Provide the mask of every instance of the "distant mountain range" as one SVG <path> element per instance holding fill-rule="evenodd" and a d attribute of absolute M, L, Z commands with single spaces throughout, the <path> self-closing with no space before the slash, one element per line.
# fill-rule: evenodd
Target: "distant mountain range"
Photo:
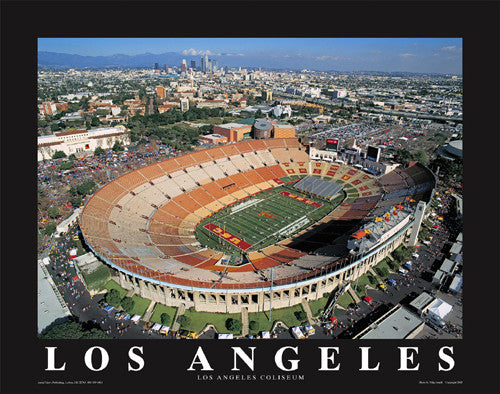
<path fill-rule="evenodd" d="M 105 56 L 87 56 L 72 54 L 42 51 L 38 51 L 38 66 L 43 67 L 60 69 L 75 68 L 93 68 L 97 69 L 102 68 L 153 68 L 156 62 L 162 69 L 166 63 L 171 67 L 176 66 L 180 68 L 183 59 L 186 59 L 189 67 L 191 60 L 195 60 L 198 67 L 202 55 L 183 54 L 178 52 L 168 52 L 160 54 L 147 53 L 135 55 L 116 54 Z M 263 56 L 251 57 L 246 57 L 244 62 L 242 58 L 233 58 L 227 54 L 223 53 L 209 56 L 209 58 L 215 59 L 219 62 L 219 66 L 255 68 L 260 67 L 264 70 L 268 70 L 280 72 L 290 70 L 299 71 L 307 67 L 295 65 L 286 66 L 278 61 L 273 61 L 271 58 Z M 320 71 L 363 74 L 384 75 L 398 75 L 402 76 L 415 75 L 440 75 L 436 73 L 424 73 L 393 71 L 365 71 L 361 70 L 355 71 L 344 71 L 320 68 Z M 309 70 L 317 70 L 313 65 Z"/>
<path fill-rule="evenodd" d="M 175 52 L 168 52 L 161 54 L 157 54 L 147 53 L 135 55 L 129 55 L 119 54 L 104 56 L 85 56 L 73 54 L 40 51 L 38 54 L 38 66 L 81 68 L 88 67 L 92 68 L 115 67 L 153 67 L 156 62 L 162 67 L 166 64 L 170 66 L 180 66 L 182 59 L 195 60 L 198 65 L 201 57 L 190 56 Z"/>

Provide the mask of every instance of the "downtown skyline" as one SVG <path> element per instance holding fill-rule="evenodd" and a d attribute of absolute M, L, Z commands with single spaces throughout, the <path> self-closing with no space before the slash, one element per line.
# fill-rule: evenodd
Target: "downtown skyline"
<path fill-rule="evenodd" d="M 49 52 L 60 54 L 94 57 L 107 57 L 125 62 L 132 57 L 150 59 L 167 55 L 174 61 L 184 58 L 188 60 L 198 60 L 206 55 L 218 61 L 220 65 L 231 67 L 256 67 L 280 69 L 307 69 L 321 71 L 363 71 L 462 74 L 462 40 L 458 38 L 38 38 L 38 53 Z M 152 64 L 140 64 L 145 67 Z"/>

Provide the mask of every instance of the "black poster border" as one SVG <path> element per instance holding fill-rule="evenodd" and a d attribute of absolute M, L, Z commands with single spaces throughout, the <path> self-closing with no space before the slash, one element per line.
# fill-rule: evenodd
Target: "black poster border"
<path fill-rule="evenodd" d="M 499 7 L 497 2 L 390 1 L 310 2 L 282 1 L 211 2 L 53 1 L 3 1 L 1 17 L 1 215 L 1 389 L 3 393 L 68 393 L 68 385 L 40 385 L 38 381 L 104 381 L 102 385 L 71 385 L 71 393 L 181 392 L 185 393 L 268 392 L 332 392 L 345 393 L 387 392 L 498 393 L 498 332 L 498 238 L 498 168 Z M 402 37 L 463 37 L 465 174 L 464 179 L 465 240 L 464 339 L 452 341 L 295 341 L 111 341 L 43 341 L 36 338 L 36 277 L 34 267 L 36 259 L 36 146 L 33 132 L 36 128 L 36 37 L 68 37 L 120 37 Z M 237 381 L 203 381 L 204 372 L 186 371 L 200 345 L 216 370 L 211 374 L 237 374 L 243 377 Z M 232 371 L 232 346 L 256 346 L 256 371 Z M 92 346 L 103 346 L 110 354 L 110 366 L 102 372 L 90 372 L 83 363 L 83 352 Z M 319 346 L 339 346 L 341 371 L 319 372 Z M 399 372 L 399 346 L 419 347 L 420 372 Z M 274 354 L 282 346 L 298 347 L 299 357 L 287 350 L 287 356 L 301 360 L 297 372 L 282 372 L 274 364 Z M 67 370 L 49 375 L 44 370 L 46 363 L 45 346 L 58 346 L 58 360 L 67 362 Z M 441 346 L 453 346 L 456 365 L 453 371 L 446 373 L 437 371 L 438 353 Z M 146 366 L 141 372 L 127 372 L 128 351 L 131 346 L 143 346 Z M 360 346 L 371 346 L 372 363 L 380 362 L 380 372 L 360 372 Z M 303 374 L 306 380 L 247 380 L 244 375 L 275 375 Z M 418 382 L 443 380 L 463 382 L 459 384 L 422 384 Z"/>

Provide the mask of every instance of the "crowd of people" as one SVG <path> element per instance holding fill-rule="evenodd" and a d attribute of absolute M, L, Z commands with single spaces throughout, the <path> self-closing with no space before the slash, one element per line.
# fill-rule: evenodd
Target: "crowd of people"
<path fill-rule="evenodd" d="M 152 163 L 163 160 L 181 153 L 167 145 L 158 144 L 154 142 L 140 146 L 132 145 L 124 152 L 115 152 L 110 149 L 104 154 L 98 156 L 92 155 L 73 160 L 69 160 L 74 164 L 70 170 L 62 170 L 61 165 L 69 159 L 56 159 L 39 162 L 37 171 L 39 198 L 38 223 L 41 230 L 45 228 L 51 221 L 48 210 L 51 206 L 59 209 L 60 215 L 56 220 L 61 221 L 64 215 L 69 215 L 75 207 L 71 203 L 70 188 L 74 188 L 86 181 L 92 181 L 96 184 L 94 191 L 106 183 L 126 173 Z M 44 236 L 40 242 L 44 245 L 48 243 L 48 236 Z M 43 204 L 44 198 L 48 200 Z M 40 252 L 44 248 L 40 246 Z M 39 233 L 43 235 L 43 231 Z"/>

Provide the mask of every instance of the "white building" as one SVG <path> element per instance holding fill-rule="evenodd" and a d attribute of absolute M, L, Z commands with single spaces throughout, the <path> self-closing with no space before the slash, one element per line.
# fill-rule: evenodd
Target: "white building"
<path fill-rule="evenodd" d="M 117 142 L 125 146 L 130 145 L 130 138 L 129 134 L 124 126 L 114 126 L 116 127 L 102 128 L 90 130 L 80 129 L 82 130 L 72 130 L 57 132 L 51 135 L 38 137 L 38 161 L 50 159 L 56 151 L 62 151 L 68 156 L 72 154 L 79 156 L 93 153 L 98 146 L 104 149 L 109 149 Z"/>
<path fill-rule="evenodd" d="M 291 105 L 281 106 L 283 105 L 278 105 L 273 108 L 273 115 L 276 117 L 281 117 L 281 115 L 285 114 L 289 116 L 290 118 L 292 115 L 292 110 L 290 106 Z"/>
<path fill-rule="evenodd" d="M 181 98 L 180 101 L 181 111 L 184 112 L 188 111 L 189 109 L 189 100 L 186 98 Z"/>
<path fill-rule="evenodd" d="M 336 98 L 342 98 L 347 96 L 347 91 L 345 90 L 334 90 L 333 93 L 333 97 Z"/>
<path fill-rule="evenodd" d="M 309 155 L 311 160 L 316 160 L 332 162 L 339 160 L 346 164 L 355 166 L 357 165 L 365 171 L 378 176 L 386 174 L 394 170 L 400 164 L 387 162 L 385 163 L 372 161 L 362 157 L 360 150 L 360 148 L 354 148 L 352 147 L 347 149 L 343 152 L 338 152 L 323 150 L 312 147 L 310 147 Z"/>

